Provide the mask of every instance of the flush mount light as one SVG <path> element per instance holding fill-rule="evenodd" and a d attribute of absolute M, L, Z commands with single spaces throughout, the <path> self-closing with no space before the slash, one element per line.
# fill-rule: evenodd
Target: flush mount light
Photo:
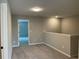
<path fill-rule="evenodd" d="M 39 12 L 43 11 L 43 8 L 38 7 L 34 7 L 30 9 L 30 11 Z"/>
<path fill-rule="evenodd" d="M 57 18 L 60 16 L 55 16 Z"/>
<path fill-rule="evenodd" d="M 59 19 L 60 18 L 62 17 L 60 16 L 55 16 L 55 18 Z"/>

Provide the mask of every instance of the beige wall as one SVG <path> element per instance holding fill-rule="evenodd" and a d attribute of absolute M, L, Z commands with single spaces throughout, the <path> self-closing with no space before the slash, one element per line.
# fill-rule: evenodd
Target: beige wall
<path fill-rule="evenodd" d="M 78 39 L 79 35 L 79 16 L 71 16 L 73 17 L 68 17 L 62 20 L 62 26 L 61 24 L 62 28 L 62 33 L 65 33 L 73 35 L 77 35 L 77 37 L 74 37 L 76 39 L 72 39 L 74 38 L 72 37 L 71 44 L 71 55 L 76 56 L 77 56 L 79 48 L 78 50 L 78 43 L 79 37 Z M 75 45 L 75 46 L 74 47 L 74 45 Z"/>
<path fill-rule="evenodd" d="M 50 32 L 54 31 L 52 32 L 61 32 L 61 21 L 62 20 L 51 17 L 49 18 L 38 17 L 34 16 L 33 18 L 33 16 L 27 17 L 13 16 L 12 25 L 12 31 L 13 35 L 12 33 L 13 39 L 13 45 L 18 45 L 18 31 L 17 20 L 20 18 L 25 18 L 29 20 L 30 20 L 30 42 L 33 43 L 39 43 L 43 41 L 44 37 L 43 36 L 43 32 L 45 31 Z"/>
<path fill-rule="evenodd" d="M 72 55 L 77 55 L 77 49 L 76 47 L 75 49 L 73 48 L 78 46 L 74 46 L 72 45 L 77 43 L 77 40 L 74 40 L 77 38 L 73 39 L 71 38 L 73 37 L 70 38 L 69 34 L 74 34 L 72 35 L 77 34 L 79 34 L 79 25 L 78 27 L 79 23 L 79 19 L 78 21 L 79 17 L 78 16 L 70 17 L 65 18 L 61 20 L 59 19 L 57 19 L 53 17 L 48 18 L 36 17 L 23 17 L 13 16 L 12 25 L 12 27 L 13 31 L 12 29 L 13 35 L 12 33 L 13 37 L 13 43 L 14 41 L 13 45 L 17 45 L 18 43 L 18 31 L 17 20 L 20 18 L 25 18 L 30 20 L 30 42 L 33 43 L 37 43 L 44 42 L 49 44 L 60 50 L 69 55 L 72 54 L 70 55 L 74 54 Z M 42 32 L 51 32 L 64 33 L 68 33 L 64 35 L 65 34 L 53 34 L 55 33 L 52 34 L 47 33 L 49 34 L 46 33 L 46 34 Z M 76 51 L 76 53 L 73 52 Z"/>
<path fill-rule="evenodd" d="M 20 17 L 16 16 L 13 16 L 12 24 L 12 28 L 13 30 L 12 31 L 13 35 L 12 33 L 13 37 L 13 45 L 17 45 L 18 43 L 18 29 L 17 20 L 20 19 L 25 18 L 29 20 L 30 21 L 29 25 L 30 23 L 30 43 L 38 43 L 42 42 L 42 22 L 43 18 L 41 17 L 35 17 L 37 16 L 31 17 L 22 17 L 18 16 Z"/>
<path fill-rule="evenodd" d="M 67 18 L 62 19 L 62 20 L 51 17 L 51 18 L 48 18 L 46 20 L 44 20 L 44 26 L 43 26 L 43 31 L 45 31 L 45 32 L 51 32 L 52 33 L 52 32 L 57 32 L 57 33 L 60 32 L 63 35 L 62 33 L 65 33 L 69 35 L 70 34 L 71 35 L 70 41 L 69 40 L 67 40 L 68 38 L 66 38 L 66 36 L 63 38 L 63 40 L 62 40 L 62 36 L 59 36 L 59 37 L 58 36 L 55 36 L 55 34 L 54 35 L 51 35 L 51 34 L 46 34 L 46 36 L 45 36 L 46 38 L 44 38 L 44 42 L 45 42 L 53 46 L 56 48 L 62 51 L 64 51 L 65 53 L 69 54 L 67 51 L 69 51 L 71 56 L 73 57 L 78 55 L 78 47 L 77 46 L 78 46 L 78 37 L 79 37 L 78 35 L 79 35 L 79 26 L 78 26 L 79 25 L 79 16 L 72 16 L 72 17 L 67 17 Z M 65 49 L 63 50 L 62 45 L 64 45 L 65 46 Z M 62 44 L 62 41 L 64 42 L 64 44 Z M 70 49 L 69 48 L 68 46 L 70 45 Z M 76 35 L 76 36 L 72 36 L 72 35 Z M 68 48 L 69 50 L 67 50 Z M 44 34 L 45 35 L 45 34 Z M 65 39 L 64 38 L 65 38 Z M 70 51 L 69 51 L 70 50 Z"/>
<path fill-rule="evenodd" d="M 61 31 L 61 20 L 59 19 L 57 19 L 53 17 L 48 17 L 50 18 L 45 18 L 47 19 L 43 20 L 43 31 L 52 32 L 56 32 L 60 33 Z"/>
<path fill-rule="evenodd" d="M 68 17 L 63 19 L 62 22 L 62 31 L 63 33 L 74 34 L 79 34 L 79 25 L 78 27 L 79 23 L 79 16 L 71 16 L 73 17 Z"/>
<path fill-rule="evenodd" d="M 78 27 L 79 23 L 79 16 L 72 16 L 68 17 L 63 18 L 65 19 L 59 20 L 61 19 L 57 19 L 54 17 L 49 17 L 44 20 L 43 21 L 44 25 L 43 23 L 43 31 L 52 32 L 63 33 L 70 34 L 74 34 L 72 35 L 77 34 L 79 34 L 79 25 Z"/>

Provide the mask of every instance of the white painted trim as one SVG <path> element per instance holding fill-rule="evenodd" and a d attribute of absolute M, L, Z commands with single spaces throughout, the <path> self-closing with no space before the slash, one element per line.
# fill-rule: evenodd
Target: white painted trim
<path fill-rule="evenodd" d="M 13 49 L 15 47 L 19 47 L 19 45 L 13 45 Z"/>
<path fill-rule="evenodd" d="M 51 45 L 44 42 L 39 42 L 41 43 L 31 43 L 28 45 L 35 45 L 40 44 L 44 44 L 50 47 L 51 48 L 52 48 L 57 51 L 61 53 L 70 58 L 72 56 L 56 48 Z"/>
<path fill-rule="evenodd" d="M 13 48 L 21 46 L 19 45 L 19 41 L 17 45 L 14 45 L 12 46 Z"/>
<path fill-rule="evenodd" d="M 28 42 L 28 46 L 30 43 L 30 20 L 26 20 L 28 21 L 28 40 L 29 38 Z"/>
<path fill-rule="evenodd" d="M 38 43 L 29 43 L 29 45 L 33 45 L 42 44 L 44 43 L 42 42 Z"/>
<path fill-rule="evenodd" d="M 1 46 L 3 46 L 5 48 L 1 51 L 2 55 L 2 59 L 9 59 L 8 56 L 9 55 L 8 50 L 8 36 L 7 31 L 8 33 L 8 29 L 7 25 L 8 27 L 7 22 L 7 4 L 5 3 L 1 3 Z"/>
<path fill-rule="evenodd" d="M 29 45 L 35 45 L 40 44 L 44 44 L 57 51 L 61 53 L 70 58 L 72 56 L 56 48 L 51 45 L 44 42 L 39 42 L 41 43 L 29 43 Z M 16 45 L 13 47 L 18 47 L 18 45 Z"/>
<path fill-rule="evenodd" d="M 29 43 L 29 45 L 33 45 L 42 44 L 44 43 L 42 42 L 38 43 Z M 19 47 L 19 43 L 18 45 L 13 45 L 13 49 L 15 47 Z"/>
<path fill-rule="evenodd" d="M 61 35 L 72 36 L 69 34 L 59 33 L 51 32 L 43 31 L 43 33 L 47 33 L 54 34 Z"/>
<path fill-rule="evenodd" d="M 18 22 L 28 22 L 28 19 L 18 19 Z"/>
<path fill-rule="evenodd" d="M 70 58 L 72 56 L 56 48 L 51 45 L 44 42 L 42 43 L 48 46 L 61 53 Z"/>
<path fill-rule="evenodd" d="M 27 19 L 18 19 L 17 23 L 18 25 L 18 32 L 19 32 L 19 27 L 18 20 L 19 22 L 23 21 L 28 22 L 28 46 L 30 43 L 30 21 Z M 18 47 L 19 45 L 20 47 L 20 43 L 18 38 Z M 19 38 L 19 34 L 18 35 L 18 37 Z"/>

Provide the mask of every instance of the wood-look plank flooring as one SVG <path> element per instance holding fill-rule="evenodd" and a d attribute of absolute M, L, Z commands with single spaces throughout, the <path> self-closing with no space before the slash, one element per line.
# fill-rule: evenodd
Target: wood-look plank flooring
<path fill-rule="evenodd" d="M 39 45 L 29 46 L 23 47 L 13 48 L 13 52 L 12 59 L 78 59 L 76 58 L 69 58 L 66 56 L 62 54 L 47 46 L 42 44 L 43 45 Z"/>

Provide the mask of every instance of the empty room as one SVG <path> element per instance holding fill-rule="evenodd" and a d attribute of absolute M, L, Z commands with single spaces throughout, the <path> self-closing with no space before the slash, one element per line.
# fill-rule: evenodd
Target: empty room
<path fill-rule="evenodd" d="M 79 32 L 79 1 L 77 0 L 0 0 L 0 32 L 0 48 L 1 46 L 0 53 L 0 58 L 3 59 L 78 59 L 78 54 L 79 46 L 78 48 Z"/>

